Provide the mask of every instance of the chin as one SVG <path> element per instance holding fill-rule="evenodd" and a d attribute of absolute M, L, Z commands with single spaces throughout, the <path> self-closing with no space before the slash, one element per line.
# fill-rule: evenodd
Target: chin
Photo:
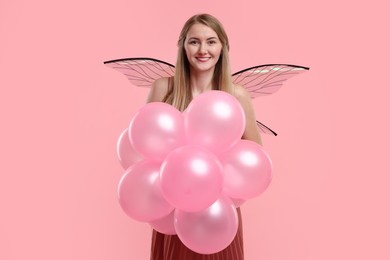
<path fill-rule="evenodd" d="M 194 70 L 204 72 L 209 71 L 214 69 L 216 64 L 207 64 L 209 65 L 203 64 L 193 64 L 195 65 L 191 65 Z"/>

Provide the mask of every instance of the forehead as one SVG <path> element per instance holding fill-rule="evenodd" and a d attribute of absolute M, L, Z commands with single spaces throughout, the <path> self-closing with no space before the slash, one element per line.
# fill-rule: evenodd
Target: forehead
<path fill-rule="evenodd" d="M 203 24 L 195 23 L 197 24 L 192 25 L 188 31 L 187 34 L 187 39 L 192 37 L 199 38 L 209 38 L 214 37 L 218 38 L 218 36 L 216 32 L 211 28 Z"/>

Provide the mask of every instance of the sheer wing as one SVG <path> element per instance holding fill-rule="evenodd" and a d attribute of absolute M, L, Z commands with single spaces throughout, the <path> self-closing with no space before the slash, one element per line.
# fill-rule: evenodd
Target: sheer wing
<path fill-rule="evenodd" d="M 157 59 L 149 58 L 124 58 L 126 59 L 121 59 L 106 61 L 104 63 L 105 65 L 118 71 L 125 75 L 130 82 L 135 85 L 141 87 L 151 87 L 152 83 L 157 79 L 163 77 L 170 77 L 174 75 L 175 66 L 171 64 Z"/>
<path fill-rule="evenodd" d="M 232 77 L 234 83 L 244 86 L 250 94 L 252 98 L 259 97 L 257 96 L 271 94 L 277 91 L 282 86 L 283 82 L 292 77 L 303 72 L 310 68 L 295 65 L 277 64 L 268 64 L 256 66 L 242 70 L 233 74 Z M 140 87 L 150 87 L 155 80 L 162 77 L 169 77 L 174 76 L 175 65 L 153 58 L 125 58 L 115 60 L 105 61 L 104 64 L 124 74 L 131 83 Z M 266 134 L 277 135 L 274 131 L 257 120 L 257 124 L 261 132 Z"/>
<path fill-rule="evenodd" d="M 256 122 L 260 132 L 266 134 L 277 136 L 277 133 L 259 121 L 257 119 Z"/>
<path fill-rule="evenodd" d="M 267 64 L 263 65 L 256 66 L 242 70 L 233 74 L 232 79 L 235 84 L 238 84 L 246 88 L 252 98 L 264 95 L 268 95 L 274 93 L 280 89 L 285 81 L 294 76 L 302 73 L 310 68 L 295 65 L 281 64 Z M 261 123 L 262 122 L 257 121 L 257 125 L 262 133 L 274 135 L 278 135 L 273 130 Z"/>
<path fill-rule="evenodd" d="M 281 64 L 268 64 L 256 66 L 242 70 L 233 74 L 232 77 L 233 82 L 242 86 L 245 87 L 251 96 L 251 98 L 255 98 L 264 95 L 268 95 L 274 93 L 280 89 L 285 81 L 294 76 L 302 73 L 309 69 L 308 67 L 304 67 L 295 65 Z"/>

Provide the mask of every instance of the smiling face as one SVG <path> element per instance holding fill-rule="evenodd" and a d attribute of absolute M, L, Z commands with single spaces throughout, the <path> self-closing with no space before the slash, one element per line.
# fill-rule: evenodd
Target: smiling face
<path fill-rule="evenodd" d="M 222 49 L 222 44 L 217 34 L 214 30 L 207 26 L 202 24 L 196 23 L 191 26 L 186 36 L 186 39 L 184 43 L 184 47 L 190 66 L 192 72 L 204 72 L 208 71 L 213 72 L 216 65 L 220 57 Z"/>

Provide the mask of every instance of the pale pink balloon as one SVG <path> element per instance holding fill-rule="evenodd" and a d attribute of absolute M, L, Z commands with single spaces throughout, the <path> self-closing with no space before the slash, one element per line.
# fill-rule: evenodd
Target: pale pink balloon
<path fill-rule="evenodd" d="M 239 140 L 240 140 L 244 132 L 245 124 L 245 115 L 240 103 L 234 96 L 222 91 L 207 91 L 194 98 L 185 111 L 185 126 L 188 144 L 194 144 L 201 145 L 216 153 L 219 153 L 223 151 Z"/>
<path fill-rule="evenodd" d="M 231 200 L 224 196 L 221 196 L 218 200 L 209 207 L 201 211 L 192 213 L 175 209 L 175 227 L 177 234 L 182 242 L 190 249 L 201 254 L 210 254 L 218 252 L 226 248 L 233 241 L 238 229 L 238 215 L 235 207 Z"/>
<path fill-rule="evenodd" d="M 182 146 L 185 142 L 184 123 L 184 119 L 180 111 L 168 104 L 160 102 L 153 102 L 147 104 L 137 112 L 131 121 L 129 128 L 129 132 L 130 140 L 133 145 L 135 150 L 147 158 L 154 158 L 162 160 L 166 157 L 167 154 L 176 148 Z"/>
<path fill-rule="evenodd" d="M 170 214 L 166 216 L 156 220 L 149 223 L 152 227 L 152 228 L 161 233 L 169 235 L 175 235 L 176 233 L 176 231 L 174 227 L 174 209 Z"/>
<path fill-rule="evenodd" d="M 159 171 L 161 163 L 153 161 L 141 161 L 128 169 L 120 181 L 118 189 L 118 194 L 119 202 L 124 212 L 130 217 L 136 220 L 144 222 L 149 222 L 163 217 L 169 214 L 174 209 L 172 205 L 167 202 L 164 198 L 161 190 L 159 178 Z"/>
<path fill-rule="evenodd" d="M 241 140 L 219 156 L 224 170 L 224 181 L 223 190 L 229 197 L 247 200 L 255 197 L 261 194 L 270 184 L 272 177 L 272 164 L 270 158 L 260 145 L 252 141 L 246 140 Z"/>
<path fill-rule="evenodd" d="M 120 163 L 123 168 L 126 169 L 129 167 L 142 160 L 143 158 L 139 153 L 135 151 L 131 143 L 130 142 L 128 133 L 128 129 L 125 129 L 121 134 L 118 140 L 117 145 L 117 156 Z"/>
<path fill-rule="evenodd" d="M 221 193 L 223 181 L 222 167 L 217 157 L 207 149 L 200 146 L 189 145 L 178 148 L 169 154 L 162 164 L 160 177 L 162 190 L 165 198 L 175 207 L 182 210 L 191 212 L 198 211 L 207 207 L 217 200 Z"/>

